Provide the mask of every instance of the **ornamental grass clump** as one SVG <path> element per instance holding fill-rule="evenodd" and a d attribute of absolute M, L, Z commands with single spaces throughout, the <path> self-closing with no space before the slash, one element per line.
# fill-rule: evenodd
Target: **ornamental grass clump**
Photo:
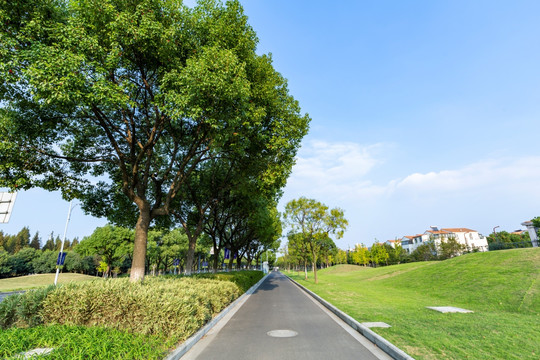
<path fill-rule="evenodd" d="M 46 324 L 57 324 L 95 326 L 102 326 L 147 335 L 157 335 L 180 341 L 190 336 L 242 293 L 236 284 L 225 281 L 198 279 L 147 278 L 144 283 L 131 283 L 126 279 L 113 279 L 106 281 L 88 282 L 84 284 L 71 284 L 59 288 L 48 296 L 44 302 L 43 315 Z"/>
<path fill-rule="evenodd" d="M 22 294 L 13 294 L 0 303 L 0 328 L 5 329 L 13 326 L 22 327 L 31 327 L 43 324 L 42 312 L 44 300 L 55 288 L 53 285 L 35 290 L 32 290 Z"/>

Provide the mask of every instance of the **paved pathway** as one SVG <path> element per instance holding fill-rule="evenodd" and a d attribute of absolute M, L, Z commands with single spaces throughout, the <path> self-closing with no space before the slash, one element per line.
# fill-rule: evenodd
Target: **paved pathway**
<path fill-rule="evenodd" d="M 391 359 L 388 355 L 327 311 L 301 290 L 282 274 L 274 272 L 265 280 L 254 294 L 240 307 L 232 311 L 220 322 L 184 356 L 181 360 L 206 359 L 234 360 L 253 359 L 292 359 L 297 360 L 306 359 Z M 294 331 L 298 335 L 291 337 L 271 337 L 267 333 L 274 330 L 288 330 L 276 333 L 280 335 L 289 335 Z"/>
<path fill-rule="evenodd" d="M 0 301 L 1 303 L 4 299 L 4 298 L 13 294 L 19 293 L 23 293 L 26 291 L 17 291 L 13 292 L 0 292 Z"/>

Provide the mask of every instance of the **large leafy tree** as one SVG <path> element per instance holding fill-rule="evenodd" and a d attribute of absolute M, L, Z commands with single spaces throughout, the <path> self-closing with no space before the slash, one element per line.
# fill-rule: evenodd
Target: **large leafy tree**
<path fill-rule="evenodd" d="M 0 186 L 25 189 L 36 186 L 51 190 L 60 189 L 66 199 L 79 198 L 85 211 L 97 216 L 106 216 L 112 223 L 136 225 L 131 280 L 138 281 L 144 278 L 148 230 L 154 219 L 171 214 L 171 207 L 183 184 L 211 152 L 234 151 L 239 156 L 249 155 L 252 136 L 259 136 L 264 146 L 259 152 L 274 152 L 265 177 L 275 183 L 284 183 L 301 139 L 306 132 L 309 118 L 301 115 L 298 104 L 288 93 L 285 80 L 273 69 L 270 57 L 255 54 L 257 39 L 238 1 L 231 1 L 224 5 L 216 1 L 206 0 L 191 10 L 175 0 L 23 0 L 15 2 L 0 1 Z"/>
<path fill-rule="evenodd" d="M 306 249 L 311 257 L 313 267 L 315 283 L 318 283 L 317 274 L 317 260 L 324 250 L 324 248 L 329 247 L 330 235 L 334 235 L 337 238 L 341 238 L 348 224 L 344 216 L 344 210 L 337 208 L 330 209 L 325 205 L 315 200 L 302 197 L 298 199 L 292 200 L 286 204 L 284 216 L 286 223 L 289 225 L 291 233 L 297 235 L 292 237 L 297 241 L 304 244 L 300 249 Z"/>

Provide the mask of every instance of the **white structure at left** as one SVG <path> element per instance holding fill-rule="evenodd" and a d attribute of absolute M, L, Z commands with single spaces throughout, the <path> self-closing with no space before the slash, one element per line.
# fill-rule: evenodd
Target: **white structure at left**
<path fill-rule="evenodd" d="M 0 192 L 0 223 L 5 223 L 9 222 L 9 221 L 15 201 L 17 193 Z"/>

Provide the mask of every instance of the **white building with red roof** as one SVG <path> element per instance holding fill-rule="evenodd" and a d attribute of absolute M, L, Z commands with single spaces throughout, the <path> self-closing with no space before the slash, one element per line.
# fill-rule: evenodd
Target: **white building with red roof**
<path fill-rule="evenodd" d="M 437 244 L 450 238 L 454 238 L 460 243 L 466 246 L 468 250 L 488 251 L 488 247 L 487 238 L 480 234 L 476 230 L 472 230 L 467 228 L 439 228 L 431 225 L 430 230 L 426 230 L 423 234 L 419 234 L 410 236 L 404 236 L 401 240 L 402 247 L 404 248 L 407 253 L 411 253 L 419 246 L 429 241 L 432 241 Z"/>

